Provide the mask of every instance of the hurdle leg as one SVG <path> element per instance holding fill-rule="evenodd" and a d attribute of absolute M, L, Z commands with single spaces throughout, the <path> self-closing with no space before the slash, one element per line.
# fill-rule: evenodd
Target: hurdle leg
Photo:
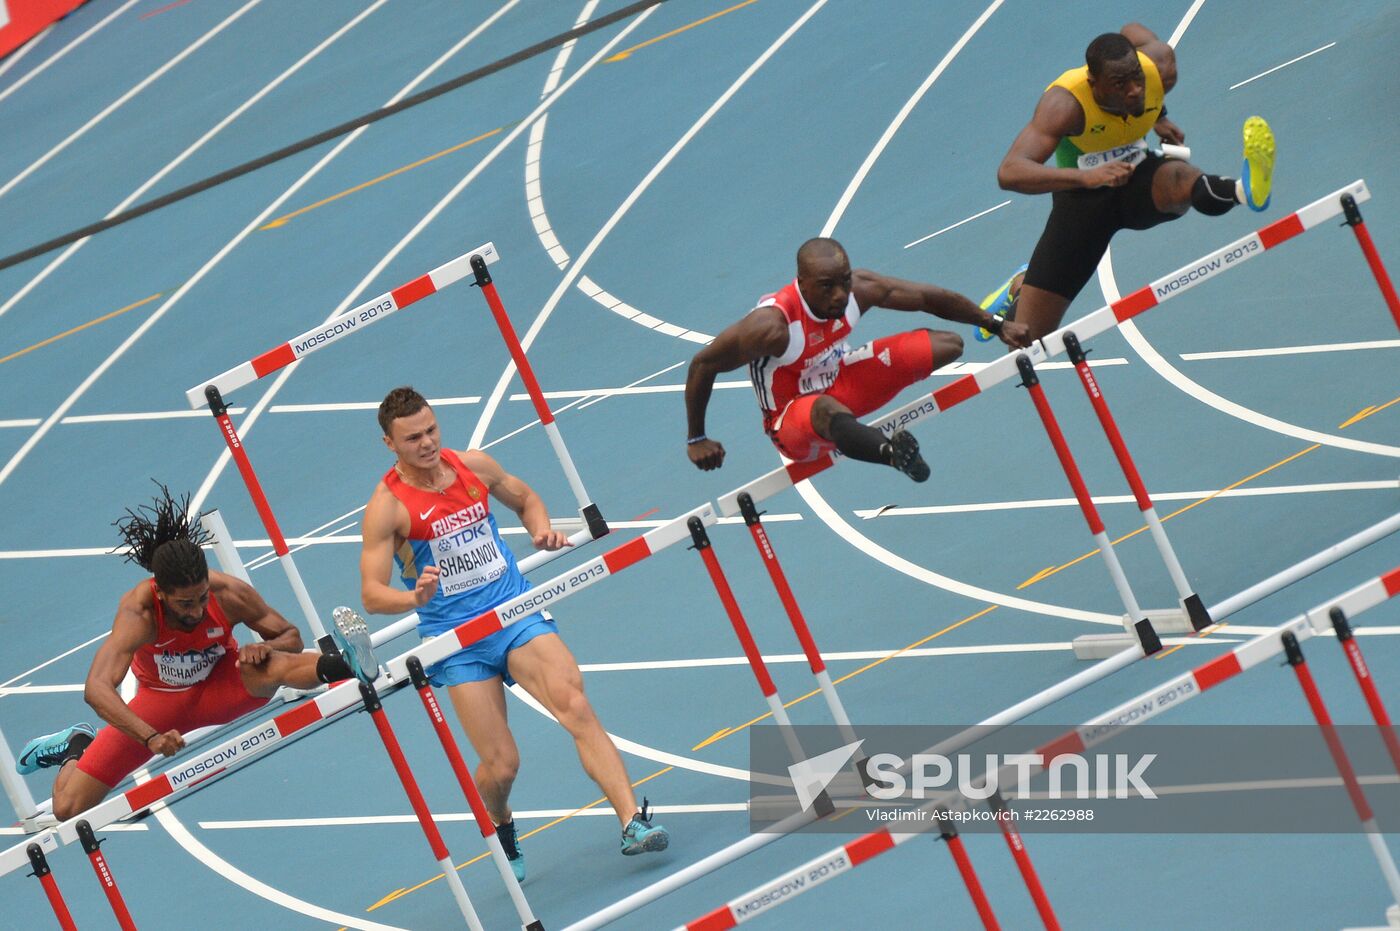
<path fill-rule="evenodd" d="M 939 820 L 940 836 L 946 843 L 975 907 L 984 928 L 993 931 L 1000 927 L 965 849 L 955 825 L 945 809 L 939 808 L 936 813 Z"/>
<path fill-rule="evenodd" d="M 1163 527 L 1146 487 L 1130 454 L 1095 377 L 1087 363 L 1086 354 L 1074 333 L 1067 330 L 1063 338 L 1069 360 L 1074 366 L 1135 498 L 1137 504 L 1177 591 L 1181 606 L 1192 629 L 1199 631 L 1211 625 L 1211 618 L 1198 594 L 1193 591 Z"/>
<path fill-rule="evenodd" d="M 1133 593 L 1094 504 L 1043 391 L 1033 364 L 1028 356 L 1021 352 L 1015 360 L 1022 377 L 1022 386 L 1026 387 L 1078 502 L 1129 618 L 1124 625 L 1130 635 L 1136 635 L 1145 653 L 1150 655 L 1161 650 L 1161 642 L 1152 626 L 1143 613 Z"/>
<path fill-rule="evenodd" d="M 275 552 L 322 653 L 334 652 L 334 646 L 311 600 L 309 593 L 291 556 L 285 539 L 264 493 L 241 440 L 227 412 L 227 407 L 218 388 L 211 384 L 204 390 L 209 408 L 216 421 L 272 543 Z"/>
<path fill-rule="evenodd" d="M 1281 636 L 1288 663 L 1293 668 L 1311 710 L 1321 730 L 1329 751 L 1346 787 L 1348 794 L 1389 889 L 1393 902 L 1400 908 L 1400 873 L 1380 831 L 1366 797 L 1362 789 L 1313 678 L 1305 662 L 1297 637 L 1290 631 L 1285 631 Z"/>
<path fill-rule="evenodd" d="M 38 813 L 38 807 L 25 781 L 15 770 L 16 762 L 7 740 L 0 731 L 0 782 L 3 786 L 8 799 L 18 818 L 23 822 L 32 820 Z"/>
<path fill-rule="evenodd" d="M 47 860 L 39 844 L 32 843 L 25 847 L 33 870 L 32 875 L 39 879 L 60 926 L 65 931 L 76 931 L 76 925 L 48 865 Z"/>
<path fill-rule="evenodd" d="M 88 856 L 105 894 L 121 928 L 125 931 L 136 931 L 136 927 L 108 865 L 100 850 L 100 844 L 87 820 L 80 820 L 75 827 L 83 850 Z"/>
<path fill-rule="evenodd" d="M 691 517 L 687 522 L 693 541 L 692 548 L 700 554 L 719 598 L 724 607 L 775 722 L 779 725 L 791 756 L 795 763 L 806 759 L 772 679 L 713 550 L 703 522 L 698 517 Z"/>
<path fill-rule="evenodd" d="M 1032 863 L 1021 836 L 1014 826 L 1014 814 L 1000 793 L 995 791 L 988 800 L 996 815 L 996 820 L 1045 928 L 1049 931 L 1059 931 L 1060 925 Z"/>
<path fill-rule="evenodd" d="M 1391 758 L 1396 770 L 1400 774 L 1400 741 L 1358 645 L 1347 617 L 1341 607 L 1333 607 L 1329 613 L 1338 643 L 1342 646 Z"/>
<path fill-rule="evenodd" d="M 359 686 L 362 700 L 373 721 L 438 864 L 471 931 L 485 931 L 472 905 L 436 824 L 405 758 L 400 745 L 383 711 L 381 702 L 373 684 L 361 682 Z"/>
<path fill-rule="evenodd" d="M 1376 280 L 1382 295 L 1398 327 L 1400 327 L 1400 300 L 1362 218 L 1355 198 L 1349 193 L 1341 196 L 1341 202 L 1345 217 L 1345 224 L 1351 227 L 1371 271 Z"/>
<path fill-rule="evenodd" d="M 492 858 L 500 874 L 519 916 L 524 931 L 544 931 L 544 926 L 533 914 L 496 833 L 493 822 L 450 729 L 421 663 L 416 656 L 410 656 L 406 662 L 412 683 L 417 691 L 471 810 Z"/>
<path fill-rule="evenodd" d="M 523 348 L 505 310 L 488 269 L 486 259 L 474 254 L 470 261 L 476 284 L 481 290 L 529 396 L 577 501 L 581 516 L 595 539 L 607 534 L 609 529 L 600 511 L 590 498 L 569 452 Z"/>
<path fill-rule="evenodd" d="M 782 603 L 835 723 L 847 743 L 855 742 L 857 738 L 848 716 L 833 684 L 822 657 L 780 564 L 753 500 L 746 491 L 737 497 L 741 513 Z"/>

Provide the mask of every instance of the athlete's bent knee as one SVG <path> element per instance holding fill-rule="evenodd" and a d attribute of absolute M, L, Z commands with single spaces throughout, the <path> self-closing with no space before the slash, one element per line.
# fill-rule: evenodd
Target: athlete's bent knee
<path fill-rule="evenodd" d="M 925 330 L 929 335 L 933 356 L 934 368 L 950 363 L 960 358 L 964 350 L 964 343 L 962 338 L 959 334 L 948 331 Z"/>

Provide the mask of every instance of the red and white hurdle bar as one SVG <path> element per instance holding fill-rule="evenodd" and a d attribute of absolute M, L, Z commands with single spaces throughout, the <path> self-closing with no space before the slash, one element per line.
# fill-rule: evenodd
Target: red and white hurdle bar
<path fill-rule="evenodd" d="M 0 853 L 0 877 L 31 864 L 28 846 L 37 846 L 43 854 L 79 840 L 76 821 L 85 819 L 95 831 L 160 802 L 171 803 L 326 725 L 363 704 L 356 680 L 339 684 L 297 706 L 213 746 L 142 783 L 112 796 L 74 819 L 45 830 Z M 414 649 L 385 663 L 373 686 L 384 695 L 411 682 L 408 661 L 416 658 L 423 666 L 436 663 L 478 640 L 633 565 L 678 542 L 691 539 L 687 521 L 696 517 L 707 526 L 718 520 L 711 505 L 707 504 L 614 548 L 473 619 L 417 645 Z"/>
<path fill-rule="evenodd" d="M 1034 751 L 1042 759 L 1027 769 L 1028 778 L 1046 770 L 1055 758 L 1065 753 L 1078 753 L 1109 740 L 1112 736 L 1155 715 L 1287 650 L 1287 640 L 1291 637 L 1294 644 L 1326 629 L 1330 612 L 1337 608 L 1352 616 L 1387 600 L 1400 591 L 1399 566 L 1190 671 L 1172 679 L 1164 685 L 1120 705 Z M 760 886 L 684 927 L 708 931 L 729 928 L 769 908 L 781 904 L 932 828 L 934 820 L 910 820 L 901 833 L 895 834 L 887 827 L 866 834 Z M 1392 894 L 1400 903 L 1400 878 L 1364 801 L 1356 806 Z M 954 790 L 928 800 L 918 810 L 932 814 L 942 807 L 967 807 L 967 800 Z M 789 885 L 800 870 L 841 861 L 840 867 L 827 870 L 796 887 Z M 1342 755 L 1337 762 L 1355 802 L 1362 793 Z M 1016 784 L 1018 767 L 1009 763 L 997 772 L 997 785 Z M 954 741 L 949 739 L 928 753 L 945 752 Z M 1329 721 L 1319 714 L 1319 723 L 1326 732 Z M 1171 695 L 1175 700 L 1161 704 L 1159 697 Z M 1307 694 L 1312 705 L 1315 688 Z M 567 931 L 591 926 L 573 925 Z"/>
<path fill-rule="evenodd" d="M 217 423 L 311 630 L 324 653 L 331 648 L 330 640 L 287 546 L 286 541 L 247 454 L 245 445 L 228 415 L 224 395 L 275 372 L 432 294 L 470 275 L 483 294 L 575 496 L 586 527 L 569 537 L 576 544 L 599 538 L 609 531 L 598 507 L 589 498 L 493 282 L 487 266 L 500 258 L 493 244 L 488 243 L 390 291 L 372 298 L 186 392 L 187 401 L 196 409 L 207 404 Z"/>
<path fill-rule="evenodd" d="M 1289 215 L 1188 264 L 1046 336 L 1024 353 L 1037 365 L 1065 352 L 1064 334 L 1071 329 L 1082 343 L 1196 286 L 1343 213 L 1343 198 L 1349 195 L 1356 204 L 1371 198 L 1364 180 L 1358 180 Z M 887 434 L 942 412 L 1019 375 L 1015 355 L 1005 355 L 975 373 L 964 376 L 889 413 L 872 424 Z M 731 517 L 739 513 L 738 496 L 745 492 L 757 503 L 826 470 L 843 457 L 833 454 L 805 463 L 789 463 L 718 498 L 720 514 Z"/>
<path fill-rule="evenodd" d="M 762 833 L 754 833 L 678 871 L 651 883 L 646 887 L 568 926 L 564 931 L 592 931 L 631 915 L 646 905 L 737 860 L 797 831 L 831 812 L 829 798 L 825 807 L 806 810 L 785 818 Z M 1134 645 L 1116 656 L 1103 660 L 943 741 L 932 752 L 953 753 L 1002 728 L 1025 718 L 1141 659 L 1146 655 L 1139 646 Z M 875 855 L 887 848 L 872 849 L 868 853 Z"/>

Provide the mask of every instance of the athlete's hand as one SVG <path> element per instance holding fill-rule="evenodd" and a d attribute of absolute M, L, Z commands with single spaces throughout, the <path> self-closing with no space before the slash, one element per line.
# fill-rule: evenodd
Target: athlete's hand
<path fill-rule="evenodd" d="M 724 447 L 717 440 L 705 439 L 687 446 L 687 452 L 691 462 L 696 465 L 699 469 L 707 471 L 717 469 L 722 466 L 725 455 Z"/>
<path fill-rule="evenodd" d="M 254 666 L 264 665 L 274 650 L 265 642 L 254 642 L 241 647 L 238 658 L 238 663 Z"/>
<path fill-rule="evenodd" d="M 413 592 L 416 605 L 420 607 L 427 604 L 437 592 L 440 571 L 439 567 L 431 565 L 421 567 Z"/>
<path fill-rule="evenodd" d="M 1120 161 L 1112 161 L 1091 169 L 1082 170 L 1083 187 L 1087 188 L 1118 187 L 1125 185 L 1133 172 L 1133 166 Z"/>
<path fill-rule="evenodd" d="M 148 739 L 147 746 L 152 753 L 169 757 L 174 755 L 185 747 L 185 742 L 179 731 L 172 729 Z"/>
<path fill-rule="evenodd" d="M 541 550 L 553 551 L 573 545 L 565 533 L 551 528 L 545 532 L 532 535 L 533 546 Z"/>
<path fill-rule="evenodd" d="M 1030 328 L 1025 324 L 1010 319 L 1003 322 L 1001 333 L 999 335 L 1002 342 L 1010 347 L 1020 349 L 1028 348 L 1033 341 L 1030 335 Z"/>
<path fill-rule="evenodd" d="M 1177 145 L 1182 145 L 1186 142 L 1184 132 L 1170 119 L 1164 117 L 1155 122 L 1154 129 L 1162 142 Z"/>

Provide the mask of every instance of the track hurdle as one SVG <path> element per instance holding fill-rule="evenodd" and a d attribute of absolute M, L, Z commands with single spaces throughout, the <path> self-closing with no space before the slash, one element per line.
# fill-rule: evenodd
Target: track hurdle
<path fill-rule="evenodd" d="M 96 837 L 90 825 L 83 819 L 77 823 L 77 833 L 83 850 L 87 854 L 120 927 L 125 931 L 135 931 L 136 926 L 129 912 L 112 873 L 100 849 L 101 842 Z"/>
<path fill-rule="evenodd" d="M 1040 761 L 1028 767 L 1027 778 L 1046 771 L 1060 755 L 1079 753 L 1192 698 L 1250 668 L 1267 662 L 1282 652 L 1296 652 L 1297 642 L 1326 631 L 1330 612 L 1337 608 L 1352 616 L 1380 604 L 1400 592 L 1400 566 L 1395 567 L 1200 666 L 1122 704 L 1034 750 Z M 930 821 L 911 821 L 903 834 L 887 838 L 891 831 L 885 827 L 860 837 L 825 855 L 829 858 L 839 856 L 839 851 L 853 847 L 874 852 L 865 861 L 930 829 Z M 1391 894 L 1400 904 L 1400 876 L 1364 801 L 1356 807 Z M 931 812 L 943 807 L 968 807 L 968 801 L 955 790 L 927 800 L 918 810 Z M 773 905 L 783 904 L 817 885 L 849 870 L 843 869 L 792 890 Z M 1017 766 L 1007 764 L 995 773 L 998 786 L 1016 782 Z M 754 889 L 742 902 L 752 902 L 773 888 L 782 877 Z M 1353 776 L 1348 781 L 1340 759 L 1338 763 L 1355 805 L 1361 791 Z M 928 753 L 956 750 L 954 737 Z M 1326 735 L 1331 725 L 1324 708 L 1317 718 Z M 1129 661 L 1142 657 L 1139 648 L 1129 648 L 1123 658 Z M 597 927 L 598 925 L 580 923 L 567 930 Z M 1058 928 L 1058 922 L 1053 924 L 1041 912 L 1047 928 Z M 1173 695 L 1172 702 L 1159 702 L 1160 696 Z M 1335 734 L 1328 738 L 1329 748 L 1336 739 Z M 820 857 L 812 863 L 826 862 Z"/>
<path fill-rule="evenodd" d="M 1342 204 L 1345 216 L 1345 222 L 1352 230 L 1381 292 L 1383 298 L 1397 325 L 1400 329 L 1400 299 L 1362 219 L 1356 198 L 1348 194 L 1342 197 Z"/>
<path fill-rule="evenodd" d="M 1073 331 L 1081 344 L 1203 283 L 1227 269 L 1234 268 L 1344 213 L 1344 196 L 1359 204 L 1371 198 L 1364 180 L 1357 180 L 1303 207 L 1289 215 L 1236 240 L 1043 337 L 1025 353 L 1036 366 L 1065 352 L 1064 333 Z M 974 373 L 963 376 L 884 415 L 871 424 L 887 434 L 932 417 L 1019 375 L 1015 356 L 1008 353 Z M 822 472 L 845 458 L 834 452 L 809 462 L 786 464 L 721 496 L 717 501 L 722 516 L 739 515 L 738 495 L 746 492 L 757 503 Z"/>
<path fill-rule="evenodd" d="M 311 630 L 324 653 L 334 649 L 293 560 L 284 537 L 247 454 L 246 445 L 228 415 L 224 395 L 296 363 L 308 355 L 369 326 L 469 276 L 480 287 L 575 496 L 585 527 L 568 537 L 575 546 L 606 535 L 609 529 L 598 507 L 589 498 L 490 275 L 488 266 L 500 259 L 493 243 L 488 242 L 402 285 L 332 317 L 317 326 L 186 391 L 186 399 L 194 410 L 207 405 L 241 476 Z"/>
<path fill-rule="evenodd" d="M 315 731 L 365 706 L 356 680 L 338 684 L 292 708 L 232 736 L 126 790 L 117 792 L 72 820 L 48 828 L 10 848 L 0 851 L 0 877 L 33 864 L 30 846 L 42 854 L 79 841 L 76 821 L 83 820 L 96 830 L 146 810 L 157 803 L 172 804 Z M 691 539 L 688 521 L 695 517 L 708 527 L 719 519 L 708 503 L 605 552 L 508 601 L 383 663 L 379 677 L 372 684 L 381 697 L 410 684 L 409 659 L 427 665 L 444 659 L 466 646 L 514 623 L 546 605 L 552 605 L 679 542 Z"/>
<path fill-rule="evenodd" d="M 34 872 L 30 873 L 39 880 L 62 931 L 76 931 L 76 926 L 56 881 L 53 876 L 44 853 L 40 845 L 36 843 L 25 844 L 26 855 Z"/>
<path fill-rule="evenodd" d="M 1359 647 L 1355 640 L 1354 633 L 1345 612 L 1339 607 L 1333 607 L 1328 614 L 1337 640 L 1345 654 L 1396 770 L 1400 775 L 1400 741 Z"/>

